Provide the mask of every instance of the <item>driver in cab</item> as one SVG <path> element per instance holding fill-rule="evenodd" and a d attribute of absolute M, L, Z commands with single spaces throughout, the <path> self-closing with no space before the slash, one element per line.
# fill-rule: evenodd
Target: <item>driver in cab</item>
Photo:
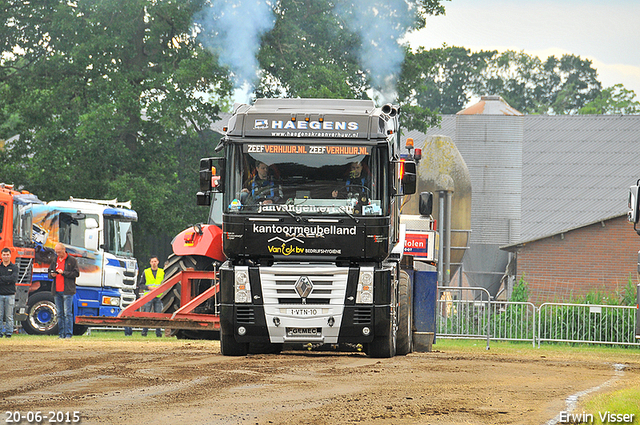
<path fill-rule="evenodd" d="M 270 169 L 268 165 L 260 161 L 256 161 L 255 169 L 252 176 L 245 184 L 242 190 L 243 194 L 243 204 L 255 204 L 260 203 L 265 204 L 269 204 L 280 201 L 283 197 L 282 188 L 276 184 L 273 177 L 270 173 Z"/>

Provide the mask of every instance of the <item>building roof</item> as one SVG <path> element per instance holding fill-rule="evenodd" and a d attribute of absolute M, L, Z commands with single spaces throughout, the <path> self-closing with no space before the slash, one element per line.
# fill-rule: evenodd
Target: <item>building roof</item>
<path fill-rule="evenodd" d="M 521 236 L 518 244 L 550 236 L 597 222 L 624 215 L 627 210 L 628 189 L 640 176 L 640 115 L 565 115 L 559 116 L 537 115 L 525 115 L 523 124 Z M 429 129 L 428 135 L 445 134 L 456 141 L 456 115 L 444 115 L 440 128 Z M 418 141 L 425 137 L 418 132 L 412 131 L 406 135 Z"/>
<path fill-rule="evenodd" d="M 502 97 L 497 95 L 489 95 L 487 96 L 482 96 L 480 101 L 465 109 L 457 113 L 457 115 L 524 115 L 506 103 Z"/>

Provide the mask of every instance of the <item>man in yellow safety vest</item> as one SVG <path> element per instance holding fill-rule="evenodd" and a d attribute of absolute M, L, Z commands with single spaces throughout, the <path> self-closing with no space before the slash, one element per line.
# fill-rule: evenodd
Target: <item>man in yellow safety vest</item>
<path fill-rule="evenodd" d="M 144 270 L 142 274 L 138 285 L 139 291 L 146 295 L 154 289 L 161 285 L 164 278 L 164 270 L 158 267 L 159 265 L 159 261 L 157 256 L 154 255 L 150 257 L 150 267 Z M 140 311 L 161 313 L 163 306 L 161 298 L 163 294 L 159 294 L 141 308 Z M 162 332 L 160 328 L 156 328 L 156 337 L 162 337 Z M 143 328 L 141 334 L 142 336 L 146 336 L 149 328 Z"/>

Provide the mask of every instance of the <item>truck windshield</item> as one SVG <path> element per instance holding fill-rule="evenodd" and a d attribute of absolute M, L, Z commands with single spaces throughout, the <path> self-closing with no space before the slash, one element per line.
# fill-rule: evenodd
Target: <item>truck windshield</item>
<path fill-rule="evenodd" d="M 329 142 L 323 144 L 315 140 L 311 143 L 293 143 L 255 142 L 237 145 L 232 155 L 232 169 L 237 171 L 231 177 L 225 208 L 228 213 L 279 213 L 284 212 L 307 215 L 381 215 L 386 213 L 386 189 L 387 169 L 384 152 L 375 145 L 354 143 L 341 145 Z"/>
<path fill-rule="evenodd" d="M 121 257 L 133 257 L 133 231 L 132 227 L 133 223 L 130 221 L 123 221 L 105 217 L 105 251 Z"/>
<path fill-rule="evenodd" d="M 32 245 L 31 239 L 32 227 L 32 211 L 30 205 L 25 205 L 18 202 L 14 202 L 13 215 L 13 244 L 17 247 L 26 247 Z"/>

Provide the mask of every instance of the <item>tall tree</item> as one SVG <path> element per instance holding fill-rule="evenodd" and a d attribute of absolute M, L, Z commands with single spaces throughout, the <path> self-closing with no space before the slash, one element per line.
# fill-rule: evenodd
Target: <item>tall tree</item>
<path fill-rule="evenodd" d="M 0 126 L 0 139 L 6 139 L 18 133 L 19 139 L 7 144 L 0 156 L 0 170 L 5 178 L 27 188 L 46 200 L 74 197 L 131 199 L 139 211 L 138 242 L 159 229 L 174 233 L 189 222 L 194 222 L 193 214 L 205 215 L 191 207 L 197 184 L 198 157 L 193 158 L 192 174 L 186 177 L 178 167 L 183 164 L 178 154 L 192 154 L 197 148 L 186 152 L 178 141 L 195 140 L 205 144 L 214 143 L 206 131 L 219 110 L 217 105 L 205 100 L 205 92 L 220 99 L 229 95 L 231 87 L 225 70 L 219 67 L 215 57 L 199 47 L 192 32 L 192 15 L 203 6 L 204 0 L 163 1 L 133 0 L 118 2 L 99 0 L 76 2 L 57 0 L 37 0 L 30 2 L 10 0 L 0 12 L 4 25 L 0 33 L 4 55 L 0 67 L 0 110 L 5 120 Z"/>
<path fill-rule="evenodd" d="M 427 50 L 420 48 L 415 52 L 407 51 L 398 83 L 398 97 L 403 113 L 403 125 L 410 130 L 415 129 L 423 132 L 438 123 L 438 114 L 453 114 L 461 110 L 470 99 L 473 94 L 473 90 L 481 78 L 482 71 L 486 68 L 488 62 L 496 52 L 482 52 L 473 53 L 469 50 L 461 47 L 446 47 Z"/>
<path fill-rule="evenodd" d="M 597 72 L 589 61 L 573 55 L 564 55 L 561 59 L 551 56 L 545 61 L 522 52 L 508 51 L 503 52 L 493 51 L 472 52 L 464 47 L 446 47 L 428 50 L 419 49 L 415 52 L 407 52 L 399 84 L 400 101 L 407 104 L 403 111 L 412 111 L 421 106 L 442 113 L 457 113 L 471 98 L 486 95 L 501 95 L 511 106 L 524 113 L 539 113 L 572 114 L 577 112 L 600 93 L 601 85 L 597 78 Z M 410 121 L 408 127 L 420 129 Z"/>
<path fill-rule="evenodd" d="M 257 97 L 267 96 L 350 98 L 369 98 L 373 89 L 382 90 L 380 81 L 372 77 L 375 73 L 371 64 L 385 64 L 390 62 L 389 57 L 399 51 L 401 56 L 404 49 L 397 41 L 409 31 L 424 28 L 426 16 L 444 14 L 443 0 L 421 0 L 380 2 L 371 0 L 278 0 L 273 7 L 276 19 L 274 28 L 263 37 L 259 58 L 260 65 L 263 73 L 256 93 Z M 387 27 L 372 34 L 369 30 L 374 25 L 380 25 L 381 21 L 387 23 Z M 372 50 L 370 46 L 380 46 L 384 40 L 385 50 Z M 381 78 L 394 75 L 392 70 Z M 400 62 L 396 70 L 400 72 Z M 373 40 L 373 36 L 382 38 Z"/>
<path fill-rule="evenodd" d="M 613 86 L 603 89 L 601 93 L 594 99 L 588 103 L 577 112 L 580 114 L 640 114 L 640 101 L 635 100 L 635 91 L 626 89 L 622 84 L 617 84 Z"/>
<path fill-rule="evenodd" d="M 524 113 L 574 114 L 583 106 L 598 95 L 602 86 L 597 79 L 597 72 L 592 66 L 592 62 L 573 55 L 564 55 L 559 59 L 552 55 L 543 62 L 540 58 L 521 52 L 508 51 L 500 53 L 495 52 L 475 82 L 472 90 L 474 95 L 499 94 L 513 107 Z"/>
<path fill-rule="evenodd" d="M 273 9 L 277 19 L 273 30 L 264 36 L 258 58 L 264 73 L 256 93 L 257 97 L 357 98 L 363 98 L 368 87 L 364 73 L 360 68 L 353 53 L 359 42 L 357 36 L 343 27 L 334 12 L 334 3 L 329 1 L 301 0 L 280 0 Z"/>

